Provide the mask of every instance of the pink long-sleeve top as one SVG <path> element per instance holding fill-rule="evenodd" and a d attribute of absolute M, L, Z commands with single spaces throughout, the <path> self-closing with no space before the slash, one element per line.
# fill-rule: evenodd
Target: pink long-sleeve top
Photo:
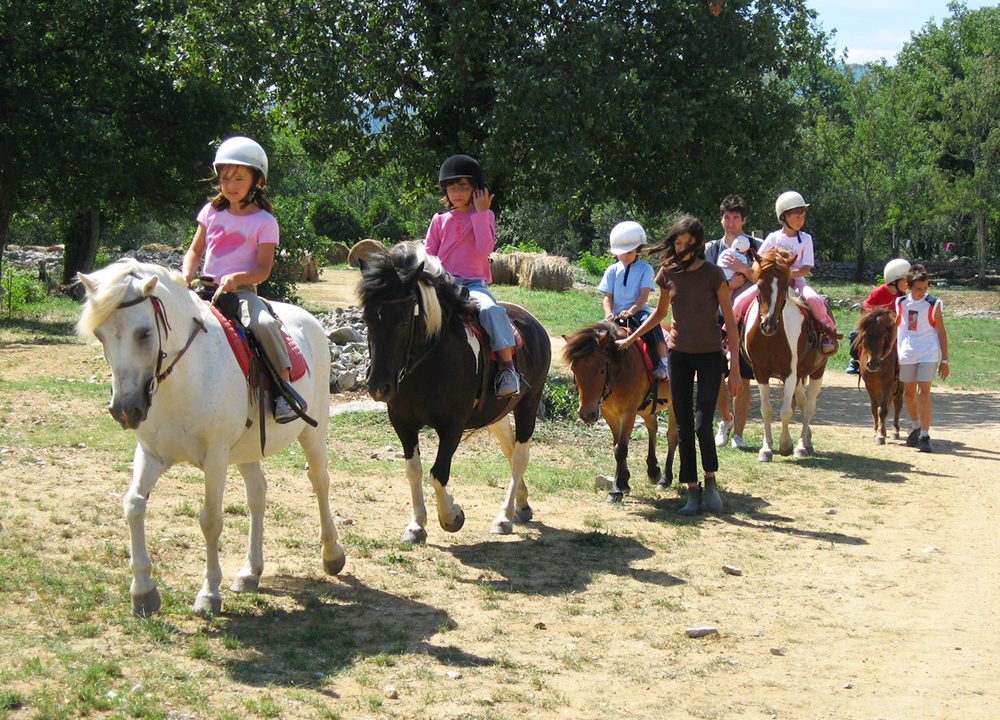
<path fill-rule="evenodd" d="M 461 212 L 451 210 L 434 216 L 428 228 L 425 241 L 428 254 L 438 257 L 446 271 L 464 280 L 482 280 L 488 284 L 492 281 L 489 258 L 495 247 L 496 239 L 496 219 L 492 210 Z"/>

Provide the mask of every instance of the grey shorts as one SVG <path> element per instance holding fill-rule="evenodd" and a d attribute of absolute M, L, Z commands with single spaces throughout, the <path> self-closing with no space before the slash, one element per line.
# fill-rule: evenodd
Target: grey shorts
<path fill-rule="evenodd" d="M 899 380 L 904 383 L 919 382 L 928 382 L 933 381 L 938 367 L 938 362 L 921 362 L 921 363 L 901 365 L 899 372 Z"/>

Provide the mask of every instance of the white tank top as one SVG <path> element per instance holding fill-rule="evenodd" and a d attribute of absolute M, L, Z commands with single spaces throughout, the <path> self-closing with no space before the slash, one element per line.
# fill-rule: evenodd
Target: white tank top
<path fill-rule="evenodd" d="M 938 362 L 941 354 L 935 319 L 936 307 L 944 308 L 941 300 L 929 294 L 917 302 L 908 294 L 897 299 L 895 304 L 897 332 L 897 346 L 900 364 L 910 365 L 925 362 Z"/>

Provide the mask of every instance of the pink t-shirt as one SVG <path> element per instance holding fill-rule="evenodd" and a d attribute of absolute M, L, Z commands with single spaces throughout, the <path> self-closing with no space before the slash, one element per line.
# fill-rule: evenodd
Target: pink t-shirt
<path fill-rule="evenodd" d="M 439 258 L 445 270 L 462 280 L 482 280 L 488 284 L 492 279 L 488 255 L 494 250 L 496 239 L 496 222 L 493 210 L 462 212 L 451 210 L 434 216 L 428 228 L 425 241 L 427 253 Z"/>
<path fill-rule="evenodd" d="M 779 247 L 795 255 L 795 260 L 792 265 L 792 269 L 796 270 L 804 266 L 814 267 L 814 250 L 812 237 L 809 233 L 801 231 L 796 235 L 791 236 L 785 235 L 783 231 L 779 229 L 768 235 L 759 248 L 758 254 L 762 256 L 766 251 L 774 247 Z M 793 282 L 796 288 L 800 291 L 807 284 L 804 277 L 796 277 Z"/>
<path fill-rule="evenodd" d="M 227 274 L 250 271 L 256 264 L 258 244 L 279 244 L 279 230 L 277 221 L 272 214 L 262 209 L 248 215 L 235 215 L 228 210 L 216 210 L 209 202 L 198 213 L 197 222 L 205 228 L 205 238 L 206 246 L 202 273 L 218 279 Z"/>

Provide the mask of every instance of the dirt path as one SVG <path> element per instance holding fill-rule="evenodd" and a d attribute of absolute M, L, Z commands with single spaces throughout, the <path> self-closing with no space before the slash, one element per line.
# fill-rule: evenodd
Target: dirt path
<path fill-rule="evenodd" d="M 858 718 L 995 720 L 1000 714 L 1000 602 L 1000 556 L 994 548 L 1000 512 L 1000 395 L 935 388 L 934 454 L 920 454 L 896 440 L 881 448 L 871 442 L 867 401 L 853 379 L 834 369 L 820 397 L 814 458 L 761 465 L 727 448 L 720 457 L 726 513 L 689 520 L 678 518 L 676 492 L 658 494 L 640 481 L 638 456 L 632 459 L 634 494 L 622 506 L 610 506 L 592 487 L 593 475 L 611 469 L 610 449 L 603 467 L 578 467 L 572 490 L 534 496 L 535 520 L 503 538 L 487 533 L 503 490 L 456 481 L 452 489 L 468 516 L 464 530 L 452 536 L 431 525 L 427 546 L 405 554 L 406 564 L 389 564 L 374 551 L 350 554 L 344 576 L 326 580 L 305 548 L 313 546 L 314 505 L 298 468 L 269 470 L 269 508 L 280 508 L 286 522 L 270 518 L 263 592 L 274 613 L 260 626 L 249 612 L 228 617 L 225 631 L 242 642 L 250 659 L 220 660 L 228 672 L 197 674 L 204 692 L 226 697 L 277 697 L 287 717 L 316 717 L 302 697 L 343 717 L 456 718 Z M 91 546 L 126 543 L 118 502 L 129 475 L 127 450 L 113 467 L 89 448 L 23 449 L 11 440 L 0 451 L 0 511 L 5 525 L 37 525 L 40 554 L 62 559 Z M 0 356 L 0 426 L 8 438 L 26 437 L 54 424 L 104 416 L 99 402 L 59 402 L 16 383 L 37 378 L 88 379 L 107 375 L 98 349 L 80 345 L 7 347 Z M 190 508 L 199 506 L 199 484 L 172 470 L 150 505 L 149 539 L 161 549 L 154 573 L 175 591 L 191 595 L 199 583 L 202 540 Z M 390 558 L 410 508 L 402 462 L 386 453 L 384 478 L 361 483 L 349 472 L 336 436 L 330 439 L 336 512 L 352 520 L 351 533 L 387 544 Z M 261 636 L 315 618 L 331 597 L 325 621 L 350 634 L 355 672 L 336 675 L 335 687 L 311 690 L 314 666 L 288 666 L 284 647 Z M 307 286 L 309 302 L 351 303 L 356 273 L 327 271 L 329 287 Z M 227 578 L 240 566 L 242 538 L 228 518 L 223 563 Z M 532 463 L 573 467 L 573 454 L 564 447 L 537 445 Z M 459 452 L 474 459 L 498 452 L 489 440 L 477 436 Z M 236 669 L 280 665 L 283 674 L 247 681 Z M 366 700 L 388 684 L 400 689 L 400 699 L 377 704 Z M 691 640 L 685 629 L 713 625 L 719 633 Z M 755 402 L 748 439 L 756 445 L 760 425 Z M 239 501 L 239 483 L 232 482 L 226 497 Z M 20 611 L 11 603 L 0 614 L 15 619 Z M 738 566 L 742 576 L 723 573 L 722 565 Z M 144 677 L 127 675 L 126 689 Z M 396 447 L 389 435 L 379 447 Z"/>

